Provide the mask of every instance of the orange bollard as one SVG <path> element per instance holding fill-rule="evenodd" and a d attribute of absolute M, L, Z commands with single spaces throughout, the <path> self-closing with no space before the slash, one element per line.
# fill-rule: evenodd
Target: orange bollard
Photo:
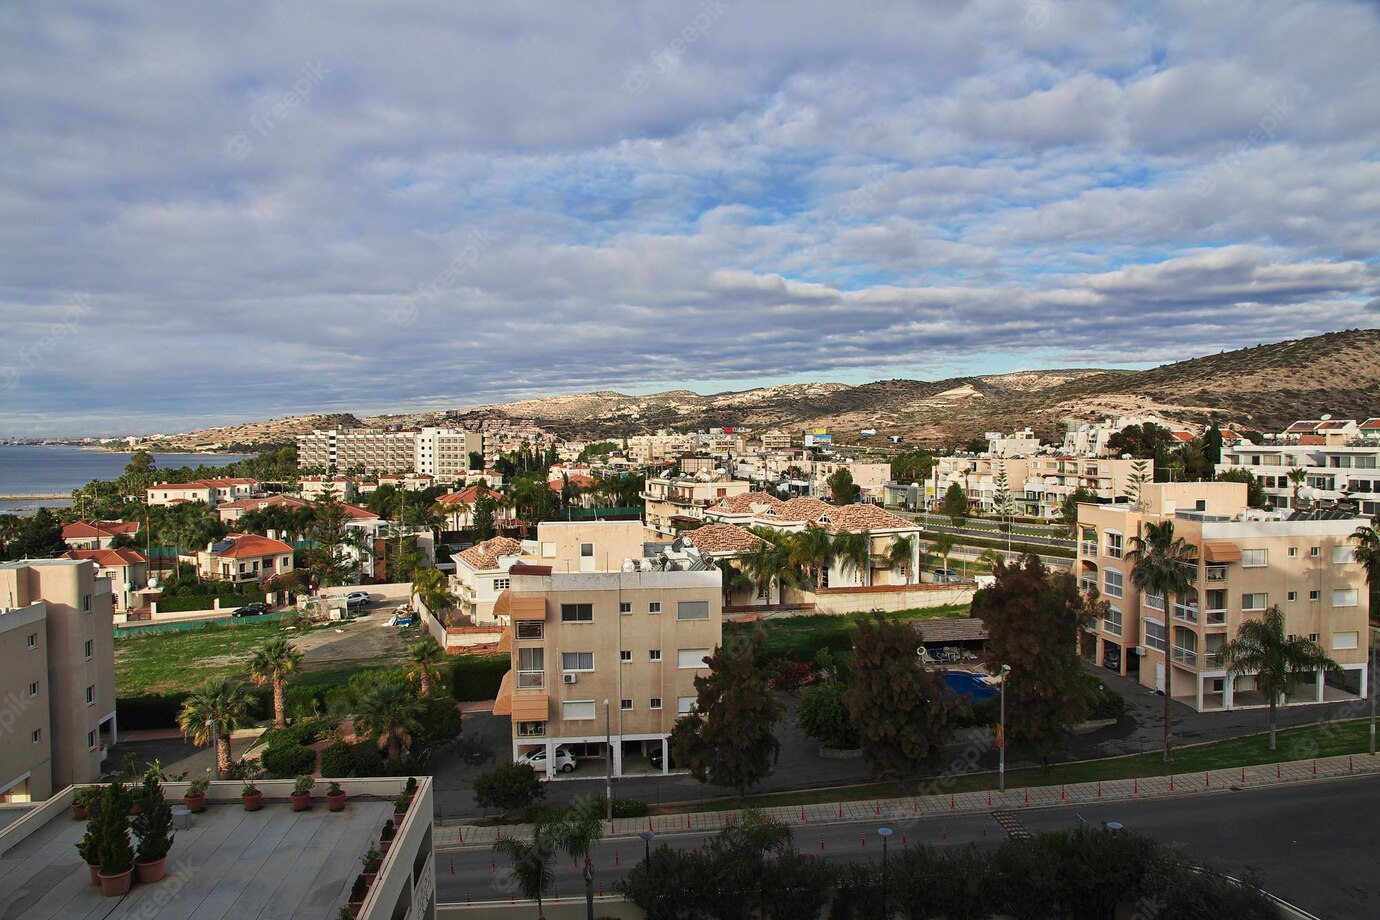
<path fill-rule="evenodd" d="M 981 835 L 984 839 L 988 837 L 986 826 L 985 828 L 985 824 L 982 829 Z"/>
<path fill-rule="evenodd" d="M 953 795 L 951 795 L 951 811 L 956 810 L 956 805 L 955 800 Z"/>
<path fill-rule="evenodd" d="M 861 842 L 861 848 L 866 848 L 866 837 L 865 835 L 860 838 Z"/>
<path fill-rule="evenodd" d="M 837 815 L 840 819 L 843 817 L 843 810 L 840 802 L 837 809 Z"/>
<path fill-rule="evenodd" d="M 1024 803 L 1028 805 L 1030 800 L 1029 797 L 1028 788 L 1024 794 Z"/>
<path fill-rule="evenodd" d="M 463 828 L 459 829 L 459 843 L 464 844 Z"/>
<path fill-rule="evenodd" d="M 902 842 L 903 847 L 904 849 L 907 845 L 907 836 L 903 833 Z"/>
<path fill-rule="evenodd" d="M 649 815 L 648 820 L 648 831 L 650 832 L 653 830 L 651 817 Z"/>
<path fill-rule="evenodd" d="M 1349 754 L 1349 772 L 1354 772 L 1354 758 Z"/>
<path fill-rule="evenodd" d="M 1138 795 L 1138 778 L 1133 778 L 1133 794 Z"/>
<path fill-rule="evenodd" d="M 806 820 L 806 817 L 804 809 L 803 810 L 803 806 L 800 813 L 800 820 L 803 824 Z"/>
<path fill-rule="evenodd" d="M 880 817 L 881 813 L 880 808 L 880 804 L 878 803 L 875 807 L 875 812 L 876 816 Z"/>
<path fill-rule="evenodd" d="M 496 873 L 496 864 L 491 857 L 491 874 Z"/>
<path fill-rule="evenodd" d="M 990 790 L 987 794 L 987 806 L 990 807 L 992 806 L 992 802 Z"/>
<path fill-rule="evenodd" d="M 1242 768 L 1240 781 L 1243 786 L 1246 782 L 1246 777 L 1244 768 Z"/>
<path fill-rule="evenodd" d="M 1096 798 L 1100 799 L 1102 796 L 1101 784 L 1099 780 L 1096 789 Z"/>
<path fill-rule="evenodd" d="M 686 826 L 687 830 L 692 830 L 691 816 L 687 815 L 686 820 Z"/>
<path fill-rule="evenodd" d="M 1281 780 L 1281 773 L 1279 764 L 1277 764 L 1276 769 L 1276 778 Z"/>
<path fill-rule="evenodd" d="M 1316 759 L 1314 759 L 1312 763 L 1312 774 L 1317 776 L 1317 768 Z"/>
<path fill-rule="evenodd" d="M 1205 788 L 1211 787 L 1210 777 L 1210 773 L 1205 771 Z"/>
<path fill-rule="evenodd" d="M 913 814 L 918 812 L 918 802 L 913 799 Z"/>
<path fill-rule="evenodd" d="M 825 843 L 823 835 L 821 835 L 820 840 L 820 852 L 825 852 Z"/>
<path fill-rule="evenodd" d="M 1061 793 L 1060 797 L 1061 801 L 1066 800 L 1065 787 L 1062 783 L 1061 786 Z"/>
<path fill-rule="evenodd" d="M 1169 790 L 1172 792 L 1175 788 L 1173 775 L 1171 773 L 1169 785 Z"/>
<path fill-rule="evenodd" d="M 496 839 L 501 841 L 502 837 L 502 826 L 498 825 L 496 828 Z"/>

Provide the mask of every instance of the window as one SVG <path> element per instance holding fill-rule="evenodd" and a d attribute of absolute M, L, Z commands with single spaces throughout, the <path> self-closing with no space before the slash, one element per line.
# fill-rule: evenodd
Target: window
<path fill-rule="evenodd" d="M 91 594 L 83 594 L 83 612 L 90 612 L 91 608 Z"/>
<path fill-rule="evenodd" d="M 562 703 L 562 717 L 564 721 L 580 721 L 593 720 L 595 716 L 595 703 L 592 699 L 588 701 L 566 701 Z"/>
<path fill-rule="evenodd" d="M 1332 648 L 1335 650 L 1349 650 L 1358 648 L 1359 634 L 1356 630 L 1347 632 L 1338 632 L 1333 634 Z"/>
<path fill-rule="evenodd" d="M 631 602 L 619 602 L 619 610 L 620 614 L 627 614 L 631 613 Z"/>
<path fill-rule="evenodd" d="M 620 650 L 620 661 L 625 662 L 632 662 L 632 652 L 629 650 Z"/>
<path fill-rule="evenodd" d="M 585 603 L 581 604 L 561 604 L 561 622 L 592 622 L 592 604 Z"/>
<path fill-rule="evenodd" d="M 591 543 L 582 543 L 580 546 L 580 554 L 581 558 L 588 558 L 592 559 L 594 555 L 594 545 Z"/>
<path fill-rule="evenodd" d="M 27 636 L 27 649 L 37 649 L 37 633 L 32 633 Z"/>
<path fill-rule="evenodd" d="M 1297 557 L 1298 553 L 1298 548 L 1292 546 L 1288 548 L 1288 556 L 1291 558 Z"/>
<path fill-rule="evenodd" d="M 590 671 L 594 669 L 592 652 L 562 652 L 562 671 Z"/>
<path fill-rule="evenodd" d="M 40 743 L 42 735 L 41 733 L 41 729 L 34 729 L 31 734 L 31 742 L 35 744 Z"/>
<path fill-rule="evenodd" d="M 1358 600 L 1358 593 L 1356 589 L 1335 589 L 1332 593 L 1332 607 L 1352 607 L 1357 606 Z"/>
<path fill-rule="evenodd" d="M 38 697 L 40 688 L 39 682 L 35 681 L 30 683 L 28 690 L 28 694 L 30 698 Z"/>
<path fill-rule="evenodd" d="M 677 711 L 679 715 L 685 715 L 691 712 L 697 697 L 689 696 L 687 697 L 678 697 L 677 702 Z"/>
<path fill-rule="evenodd" d="M 1268 554 L 1266 549 L 1242 549 L 1242 567 L 1262 567 L 1268 565 Z"/>
<path fill-rule="evenodd" d="M 97 746 L 97 733 L 94 731 L 88 731 L 87 740 L 88 750 L 95 750 Z"/>
<path fill-rule="evenodd" d="M 1163 595 L 1157 592 L 1147 590 L 1143 597 L 1145 606 L 1151 609 L 1161 611 L 1165 611 L 1165 604 Z"/>
<path fill-rule="evenodd" d="M 653 710 L 660 710 L 662 707 L 662 702 L 661 698 L 651 698 L 649 702 L 649 708 Z"/>
<path fill-rule="evenodd" d="M 1106 555 L 1115 558 L 1123 558 L 1123 535 L 1114 531 L 1108 531 L 1106 534 Z"/>
<path fill-rule="evenodd" d="M 552 541 L 543 541 L 541 544 L 541 556 L 544 558 L 554 558 L 557 556 L 555 543 Z"/>
<path fill-rule="evenodd" d="M 659 614 L 661 611 L 661 602 L 650 602 L 648 606 L 648 612 L 651 614 Z"/>
<path fill-rule="evenodd" d="M 1343 564 L 1354 563 L 1356 560 L 1356 548 L 1352 546 L 1344 546 L 1333 546 L 1331 559 L 1334 564 Z"/>
<path fill-rule="evenodd" d="M 620 710 L 625 711 L 631 711 L 633 708 L 633 699 L 620 699 Z"/>
<path fill-rule="evenodd" d="M 1145 624 L 1145 644 L 1147 648 L 1164 651 L 1166 643 L 1166 628 L 1164 624 L 1154 620 L 1146 619 Z"/>
<path fill-rule="evenodd" d="M 678 651 L 678 669 L 693 669 L 706 667 L 705 660 L 710 650 L 705 648 L 697 649 L 682 649 Z"/>
<path fill-rule="evenodd" d="M 1309 556 L 1315 558 L 1320 556 L 1320 547 L 1316 546 L 1311 546 Z"/>
<path fill-rule="evenodd" d="M 1268 605 L 1268 597 L 1266 593 L 1262 592 L 1255 593 L 1246 593 L 1242 595 L 1241 607 L 1243 611 L 1253 611 L 1264 610 Z"/>
<path fill-rule="evenodd" d="M 1118 636 L 1122 634 L 1122 626 L 1123 620 L 1121 611 L 1114 607 L 1109 607 L 1103 621 L 1104 631 Z"/>
<path fill-rule="evenodd" d="M 86 688 L 85 695 L 85 701 L 87 705 L 92 705 L 95 701 L 95 690 L 94 685 L 91 685 Z"/>
<path fill-rule="evenodd" d="M 506 578 L 496 578 L 492 580 L 493 590 L 500 591 L 509 589 L 510 585 L 510 579 Z"/>
<path fill-rule="evenodd" d="M 653 649 L 648 651 L 649 661 L 658 662 L 662 660 L 661 650 L 657 649 Z"/>
<path fill-rule="evenodd" d="M 1309 594 L 1309 598 L 1310 602 L 1316 602 L 1320 600 L 1320 590 L 1310 590 Z"/>
<path fill-rule="evenodd" d="M 1297 600 L 1297 591 L 1287 591 L 1287 601 L 1293 602 Z"/>
<path fill-rule="evenodd" d="M 1108 569 L 1104 571 L 1104 594 L 1111 598 L 1121 598 L 1123 595 L 1123 577 L 1121 573 L 1112 569 Z"/>
<path fill-rule="evenodd" d="M 522 721 L 518 723 L 518 729 L 517 733 L 519 737 L 540 737 L 545 735 L 545 721 Z"/>
<path fill-rule="evenodd" d="M 709 618 L 709 601 L 679 601 L 677 605 L 677 620 L 703 620 Z"/>
<path fill-rule="evenodd" d="M 544 621 L 538 620 L 520 620 L 516 622 L 516 638 L 519 640 L 542 640 L 544 637 Z"/>

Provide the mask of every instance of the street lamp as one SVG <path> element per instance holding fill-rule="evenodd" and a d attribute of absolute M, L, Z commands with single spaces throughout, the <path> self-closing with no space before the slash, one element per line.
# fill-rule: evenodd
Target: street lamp
<path fill-rule="evenodd" d="M 1000 707 L 997 740 L 999 755 L 999 793 L 1005 793 L 1005 739 L 1004 734 L 1005 712 L 1005 685 L 1011 669 L 1010 665 L 1004 664 L 1001 667 L 1000 696 Z"/>
<path fill-rule="evenodd" d="M 887 846 L 888 838 L 895 832 L 889 827 L 880 827 L 877 832 L 882 839 L 882 858 L 881 891 L 882 909 L 881 916 L 884 918 L 888 916 L 887 903 Z"/>
<path fill-rule="evenodd" d="M 644 857 L 649 866 L 650 854 L 650 842 L 655 836 L 654 832 L 648 830 L 640 833 L 639 835 L 644 841 Z"/>
<path fill-rule="evenodd" d="M 603 702 L 606 718 L 606 796 L 607 820 L 611 822 L 613 818 L 612 773 L 613 753 L 611 745 L 611 720 L 610 701 L 606 698 Z"/>
<path fill-rule="evenodd" d="M 218 757 L 218 739 L 214 719 L 207 719 L 206 723 L 211 741 L 211 745 L 213 760 L 213 777 L 216 781 L 220 779 Z"/>

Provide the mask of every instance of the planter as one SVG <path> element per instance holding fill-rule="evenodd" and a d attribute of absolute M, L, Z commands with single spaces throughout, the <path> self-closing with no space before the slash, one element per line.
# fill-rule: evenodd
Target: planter
<path fill-rule="evenodd" d="M 342 791 L 337 794 L 328 794 L 325 796 L 328 806 L 328 811 L 335 812 L 342 811 L 348 794 Z"/>
<path fill-rule="evenodd" d="M 205 794 L 197 796 L 184 796 L 183 800 L 188 809 L 192 813 L 200 813 L 204 810 Z"/>
<path fill-rule="evenodd" d="M 362 873 L 362 875 L 365 880 L 366 888 L 372 888 L 372 887 L 377 876 L 377 871 L 367 871 Z"/>
<path fill-rule="evenodd" d="M 396 827 L 400 827 L 407 812 L 395 812 L 392 817 Z"/>
<path fill-rule="evenodd" d="M 363 901 L 353 902 L 355 901 L 350 901 L 345 905 L 350 911 L 353 916 L 357 917 L 361 908 L 362 908 Z"/>
<path fill-rule="evenodd" d="M 252 812 L 262 809 L 263 792 L 260 791 L 251 796 L 241 796 L 244 810 Z"/>
<path fill-rule="evenodd" d="M 88 864 L 91 884 L 98 885 L 100 881 L 99 875 L 100 869 L 99 865 L 92 865 Z"/>
<path fill-rule="evenodd" d="M 136 876 L 140 884 L 147 884 L 156 882 L 164 878 L 165 870 L 166 856 L 146 862 L 136 860 L 134 864 Z"/>
<path fill-rule="evenodd" d="M 102 871 L 98 873 L 99 884 L 102 896 L 109 897 L 123 896 L 129 892 L 131 885 L 132 868 L 119 873 L 109 874 Z"/>
<path fill-rule="evenodd" d="M 84 820 L 89 816 L 86 808 L 74 804 L 71 807 L 72 815 L 75 820 Z"/>
<path fill-rule="evenodd" d="M 380 854 L 387 854 L 389 851 L 393 842 L 393 839 L 381 839 L 379 846 L 379 850 Z"/>
<path fill-rule="evenodd" d="M 307 810 L 310 804 L 311 796 L 310 792 L 298 793 L 293 792 L 289 796 L 293 812 L 298 812 Z"/>

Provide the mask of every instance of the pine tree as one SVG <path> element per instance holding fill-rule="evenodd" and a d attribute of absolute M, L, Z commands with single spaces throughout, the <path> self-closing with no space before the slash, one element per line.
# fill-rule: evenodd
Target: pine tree
<path fill-rule="evenodd" d="M 961 485 L 954 481 L 949 486 L 943 498 L 940 511 L 951 518 L 958 519 L 966 516 L 968 512 L 968 499 Z"/>

